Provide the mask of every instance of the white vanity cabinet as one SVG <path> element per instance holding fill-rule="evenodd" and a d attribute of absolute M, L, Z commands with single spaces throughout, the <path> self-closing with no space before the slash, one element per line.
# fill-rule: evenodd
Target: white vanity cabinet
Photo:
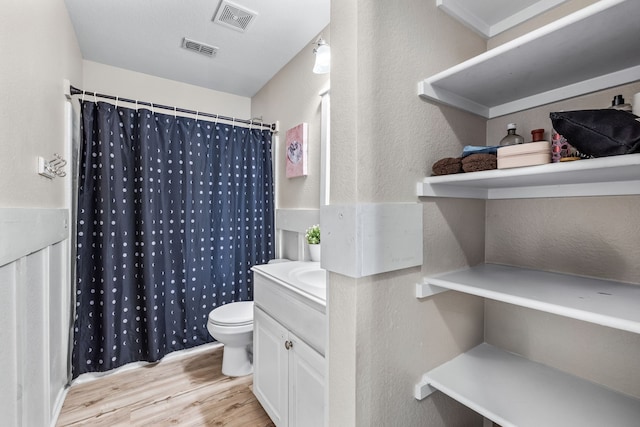
<path fill-rule="evenodd" d="M 324 352 L 326 339 L 325 310 L 324 300 L 318 297 L 319 293 L 316 288 L 309 294 L 305 289 L 306 284 L 298 281 L 288 273 L 303 270 L 307 272 L 309 263 L 292 262 L 273 265 L 254 267 L 254 348 L 253 365 L 254 369 L 253 392 L 274 423 L 279 427 L 291 427 L 324 426 L 325 366 Z"/>
<path fill-rule="evenodd" d="M 324 372 L 325 362 L 323 357 L 304 342 L 259 308 L 255 308 L 254 317 L 254 392 L 260 402 L 277 426 L 323 426 L 324 410 Z"/>

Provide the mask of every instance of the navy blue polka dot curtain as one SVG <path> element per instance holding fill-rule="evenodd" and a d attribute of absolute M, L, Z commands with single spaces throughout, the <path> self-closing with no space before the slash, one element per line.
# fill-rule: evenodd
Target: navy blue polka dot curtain
<path fill-rule="evenodd" d="M 271 132 L 162 114 L 144 109 L 138 111 L 101 102 L 85 101 L 82 105 L 82 147 L 78 199 L 78 225 L 77 280 L 73 359 L 73 377 L 86 372 L 106 371 L 133 361 L 157 361 L 167 353 L 213 341 L 206 328 L 209 311 L 222 304 L 253 299 L 251 266 L 273 259 L 274 239 L 273 218 L 274 213 L 271 147 Z"/>

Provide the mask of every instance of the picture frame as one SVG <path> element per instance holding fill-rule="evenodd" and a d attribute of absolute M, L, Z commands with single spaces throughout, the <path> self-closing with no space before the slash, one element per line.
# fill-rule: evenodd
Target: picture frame
<path fill-rule="evenodd" d="M 300 124 L 286 131 L 285 144 L 286 168 L 286 178 L 294 178 L 303 176 L 307 176 L 307 153 L 308 149 L 307 145 L 308 131 L 308 123 L 300 123 Z"/>

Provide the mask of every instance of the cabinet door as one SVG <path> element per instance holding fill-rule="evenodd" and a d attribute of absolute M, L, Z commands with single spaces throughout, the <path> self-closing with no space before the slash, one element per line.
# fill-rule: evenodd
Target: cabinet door
<path fill-rule="evenodd" d="M 284 347 L 288 337 L 288 331 L 259 308 L 255 306 L 254 311 L 254 364 L 253 391 L 259 401 L 274 423 L 279 427 L 287 427 L 288 403 L 288 350 Z"/>
<path fill-rule="evenodd" d="M 294 427 L 324 427 L 324 412 L 325 359 L 317 352 L 294 335 L 290 333 L 290 340 L 293 344 L 289 356 L 290 360 L 289 383 L 289 426 Z"/>

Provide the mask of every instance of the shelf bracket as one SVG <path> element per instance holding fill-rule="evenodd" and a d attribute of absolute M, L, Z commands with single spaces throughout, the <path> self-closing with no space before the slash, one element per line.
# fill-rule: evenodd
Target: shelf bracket
<path fill-rule="evenodd" d="M 430 284 L 426 278 L 424 278 L 424 282 L 416 284 L 416 298 L 420 299 L 430 297 L 437 294 L 451 290 L 446 288 Z"/>
<path fill-rule="evenodd" d="M 420 382 L 417 383 L 414 388 L 414 397 L 418 400 L 422 400 L 427 397 L 433 393 L 438 390 L 431 386 L 427 374 L 424 374 Z"/>

